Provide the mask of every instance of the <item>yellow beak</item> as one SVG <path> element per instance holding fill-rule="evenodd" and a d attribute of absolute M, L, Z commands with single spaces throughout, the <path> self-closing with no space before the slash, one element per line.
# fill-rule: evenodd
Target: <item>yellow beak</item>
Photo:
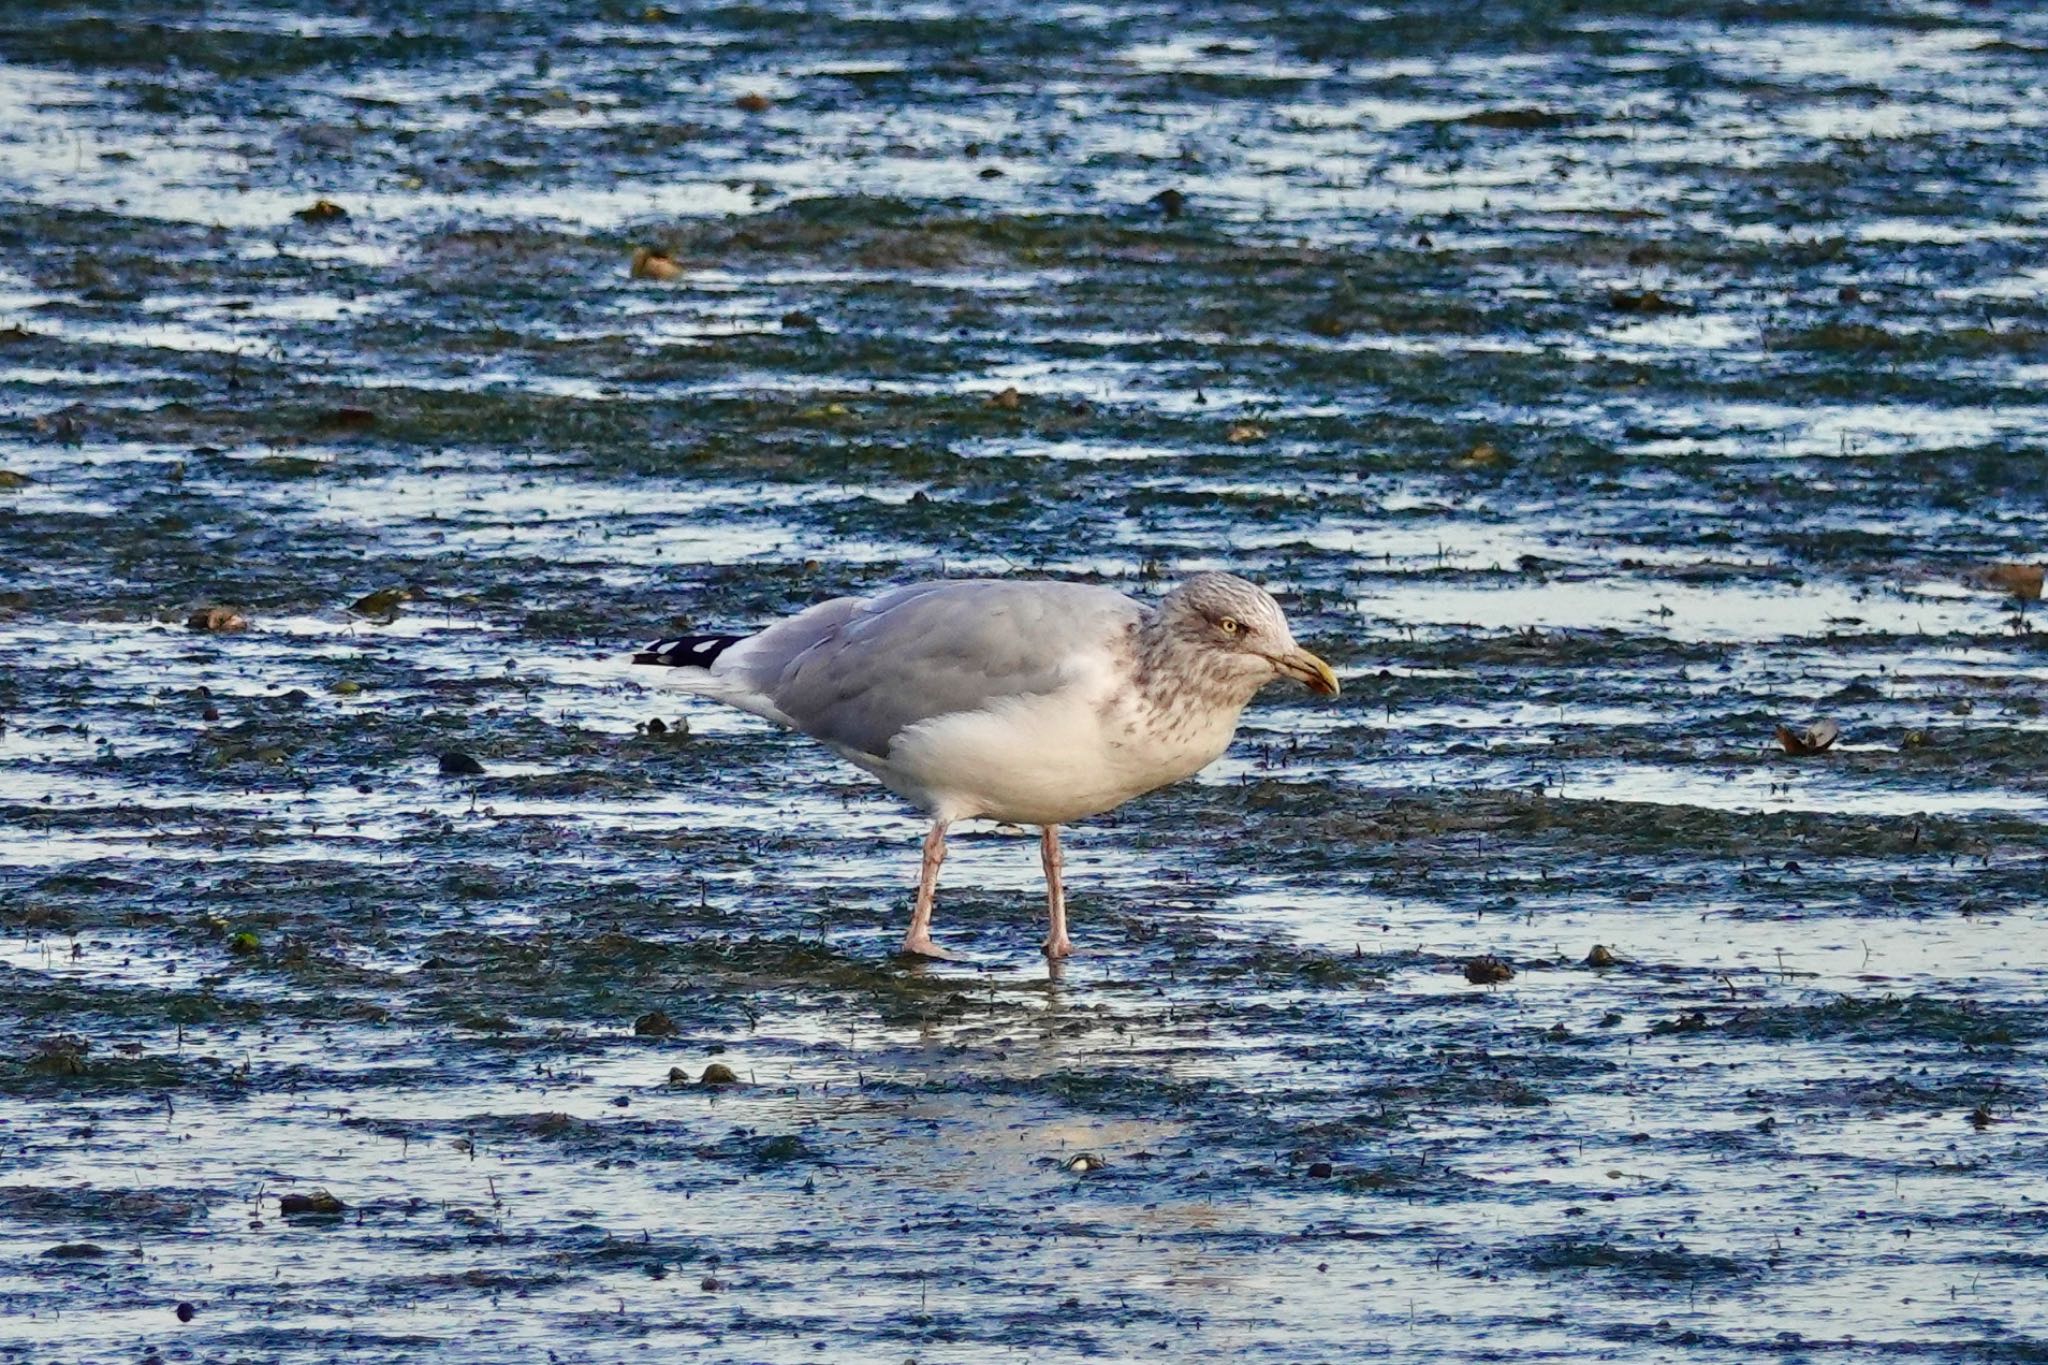
<path fill-rule="evenodd" d="M 1327 696 L 1337 696 L 1340 691 L 1340 683 L 1335 673 L 1323 659 L 1304 649 L 1298 648 L 1289 654 L 1274 660 L 1280 673 L 1302 682 L 1312 691 Z"/>

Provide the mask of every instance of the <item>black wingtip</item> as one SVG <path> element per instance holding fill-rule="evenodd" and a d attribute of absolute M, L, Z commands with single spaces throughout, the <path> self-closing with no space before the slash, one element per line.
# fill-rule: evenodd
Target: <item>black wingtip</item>
<path fill-rule="evenodd" d="M 632 656 L 635 665 L 709 668 L 729 647 L 748 637 L 735 635 L 695 635 L 657 642 Z"/>

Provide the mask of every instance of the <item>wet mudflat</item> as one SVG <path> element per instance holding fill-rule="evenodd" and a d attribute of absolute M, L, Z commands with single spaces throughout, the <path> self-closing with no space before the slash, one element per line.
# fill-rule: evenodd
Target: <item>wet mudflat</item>
<path fill-rule="evenodd" d="M 14 9 L 0 27 L 0 1361 L 1238 1360 L 2048 1359 L 2047 659 L 2025 573 L 2048 540 L 2048 15 L 2025 3 L 1527 4 L 591 7 L 186 5 Z M 824 595 L 942 571 L 1096 576 L 1143 593 L 1205 566 L 1262 577 L 1348 685 L 1334 706 L 1275 688 L 1216 770 L 1070 834 L 1076 960 L 1054 979 L 1039 960 L 1036 849 L 1001 829 L 955 847 L 937 928 L 971 963 L 896 964 L 920 824 L 849 769 L 746 718 L 641 687 L 616 654 L 677 626 L 747 627 Z M 1772 736 L 1826 717 L 1842 738 L 1794 758 Z"/>

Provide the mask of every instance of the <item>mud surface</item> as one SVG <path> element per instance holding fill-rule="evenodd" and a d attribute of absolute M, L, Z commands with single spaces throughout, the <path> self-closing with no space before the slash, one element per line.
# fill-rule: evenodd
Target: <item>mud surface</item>
<path fill-rule="evenodd" d="M 2048 515 L 2048 14 L 2028 2 L 1289 4 L 582 6 L 18 6 L 0 17 L 0 1361 L 383 1361 L 2048 1359 L 2048 1150 L 2044 1150 L 2048 667 L 2033 603 L 1982 571 L 2040 559 Z M 920 825 L 852 771 L 745 718 L 643 689 L 611 660 L 676 626 L 750 626 L 823 595 L 941 571 L 1096 576 L 1144 593 L 1202 566 L 1261 576 L 1348 683 L 1335 706 L 1274 690 L 1214 771 L 1069 834 L 1076 961 L 1054 980 L 1040 961 L 1036 849 L 1006 830 L 955 847 L 937 930 L 975 961 L 920 970 L 895 963 Z M 1788 757 L 1771 736 L 1828 717 L 1843 735 L 1825 754 Z M 671 279 L 629 276 L 636 246 L 667 254 Z M 1485 954 L 1515 975 L 1469 985 Z"/>

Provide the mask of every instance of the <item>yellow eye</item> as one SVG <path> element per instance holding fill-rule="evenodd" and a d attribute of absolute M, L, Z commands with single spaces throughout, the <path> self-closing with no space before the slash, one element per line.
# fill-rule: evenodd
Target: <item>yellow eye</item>
<path fill-rule="evenodd" d="M 1226 617 L 1217 621 L 1218 629 L 1227 635 L 1234 635 L 1238 633 L 1241 627 L 1239 622 L 1235 618 Z"/>

